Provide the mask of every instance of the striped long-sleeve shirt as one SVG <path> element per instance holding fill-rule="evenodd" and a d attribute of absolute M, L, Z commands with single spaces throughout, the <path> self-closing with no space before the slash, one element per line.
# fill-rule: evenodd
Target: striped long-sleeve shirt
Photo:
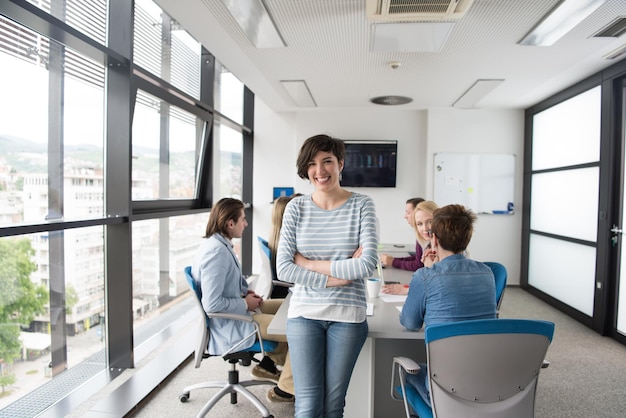
<path fill-rule="evenodd" d="M 307 318 L 345 322 L 361 322 L 365 320 L 366 302 L 364 279 L 371 276 L 378 260 L 377 249 L 376 214 L 373 200 L 368 196 L 353 192 L 344 205 L 332 210 L 325 210 L 316 206 L 309 195 L 294 198 L 287 206 L 284 214 L 277 254 L 277 271 L 279 279 L 295 284 L 290 302 L 288 318 L 302 316 Z M 296 252 L 311 260 L 332 260 L 330 271 L 332 276 L 353 281 L 346 286 L 326 288 L 327 275 L 314 272 L 298 266 L 293 262 Z M 350 258 L 358 247 L 363 247 L 361 258 Z"/>

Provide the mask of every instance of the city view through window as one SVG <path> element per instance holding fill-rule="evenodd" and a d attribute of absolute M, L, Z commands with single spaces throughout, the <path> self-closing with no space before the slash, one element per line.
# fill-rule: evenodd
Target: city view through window
<path fill-rule="evenodd" d="M 22 43 L 12 44 L 0 42 L 0 86 L 4 94 L 0 104 L 0 229 L 48 223 L 106 219 L 105 108 L 105 70 L 102 65 L 0 16 L 0 32 L 13 34 Z M 89 364 L 91 374 L 105 368 L 105 228 L 104 224 L 72 227 L 18 235 L 4 234 L 0 240 L 0 410 L 55 378 L 59 372 L 51 368 L 52 327 L 64 323 L 63 340 L 68 369 Z M 210 124 L 195 115 L 140 90 L 136 93 L 132 131 L 131 192 L 133 201 L 196 198 L 196 181 L 198 158 L 205 131 L 212 128 L 217 174 L 215 195 L 241 198 L 242 168 L 242 134 L 220 123 Z M 149 337 L 155 330 L 167 326 L 168 311 L 189 295 L 182 268 L 190 264 L 205 228 L 209 212 L 132 221 L 132 304 L 135 348 Z M 216 80 L 216 108 L 234 120 L 241 120 L 243 85 L 225 69 L 221 69 Z M 176 51 L 188 62 L 199 63 L 200 47 L 181 35 Z M 61 312 L 51 300 L 58 295 L 63 299 Z M 180 82 L 192 86 L 200 83 Z M 190 73 L 196 78 L 195 68 Z"/>

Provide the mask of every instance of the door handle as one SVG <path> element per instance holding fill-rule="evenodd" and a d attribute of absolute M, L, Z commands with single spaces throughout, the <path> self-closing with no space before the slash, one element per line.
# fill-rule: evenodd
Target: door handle
<path fill-rule="evenodd" d="M 613 225 L 612 229 L 609 231 L 613 234 L 611 238 L 612 246 L 615 247 L 618 243 L 618 238 L 619 236 L 624 234 L 624 231 L 616 225 Z"/>

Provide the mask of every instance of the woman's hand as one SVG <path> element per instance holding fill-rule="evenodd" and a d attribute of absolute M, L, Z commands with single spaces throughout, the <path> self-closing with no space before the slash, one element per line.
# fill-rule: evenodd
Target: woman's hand
<path fill-rule="evenodd" d="M 351 258 L 360 258 L 362 254 L 363 249 L 364 248 L 360 247 L 353 253 Z"/>
<path fill-rule="evenodd" d="M 389 285 L 384 285 L 382 288 L 382 293 L 388 294 L 399 295 L 407 295 L 409 290 L 409 286 L 408 285 L 396 284 L 387 284 Z"/>
<path fill-rule="evenodd" d="M 244 299 L 245 299 L 248 311 L 254 311 L 258 308 L 263 304 L 263 298 L 255 293 L 253 292 L 248 292 Z"/>
<path fill-rule="evenodd" d="M 351 281 L 337 278 L 329 276 L 326 285 L 327 288 L 332 287 L 341 287 L 351 283 Z"/>
<path fill-rule="evenodd" d="M 425 267 L 431 268 L 434 263 L 439 261 L 439 260 L 436 249 L 430 248 L 423 253 L 422 258 L 421 260 Z"/>
<path fill-rule="evenodd" d="M 395 258 L 388 254 L 381 254 L 380 257 L 381 262 L 383 266 L 392 266 L 393 261 L 394 259 Z"/>

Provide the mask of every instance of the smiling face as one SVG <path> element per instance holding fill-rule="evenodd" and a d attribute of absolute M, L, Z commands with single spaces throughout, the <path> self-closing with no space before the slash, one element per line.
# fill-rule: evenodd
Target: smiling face
<path fill-rule="evenodd" d="M 433 217 L 432 213 L 424 210 L 415 210 L 415 223 L 416 229 L 424 241 L 429 241 L 430 239 L 428 235 L 428 232 L 431 228 L 432 221 Z"/>
<path fill-rule="evenodd" d="M 317 190 L 322 191 L 327 191 L 339 186 L 339 182 L 340 174 L 343 168 L 343 161 L 339 161 L 335 155 L 329 152 L 319 151 L 314 155 L 313 159 L 309 161 L 307 170 L 308 178 Z"/>

